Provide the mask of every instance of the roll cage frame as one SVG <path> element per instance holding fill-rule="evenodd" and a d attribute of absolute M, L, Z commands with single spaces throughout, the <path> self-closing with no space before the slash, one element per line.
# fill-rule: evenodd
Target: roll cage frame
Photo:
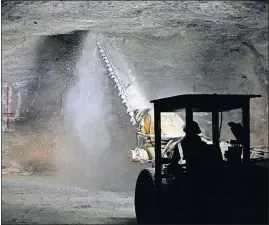
<path fill-rule="evenodd" d="M 154 128 L 155 136 L 154 134 L 155 142 L 155 172 L 156 192 L 157 196 L 160 192 L 162 187 L 162 165 L 170 163 L 168 158 L 162 158 L 161 149 L 161 112 L 175 112 L 179 110 L 185 110 L 186 132 L 187 136 L 189 132 L 189 125 L 193 120 L 193 112 L 207 112 L 212 113 L 212 130 L 213 146 L 220 148 L 219 147 L 219 112 L 229 111 L 231 110 L 240 109 L 242 110 L 243 126 L 244 131 L 243 156 L 243 165 L 250 165 L 250 99 L 253 98 L 261 97 L 261 95 L 253 95 L 231 94 L 188 94 L 184 95 L 181 95 L 165 98 L 153 100 L 150 102 L 154 104 Z M 186 160 L 186 166 L 188 163 Z"/>

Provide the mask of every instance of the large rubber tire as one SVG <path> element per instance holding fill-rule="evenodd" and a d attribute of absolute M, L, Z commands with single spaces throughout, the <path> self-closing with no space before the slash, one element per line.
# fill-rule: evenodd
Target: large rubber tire
<path fill-rule="evenodd" d="M 155 181 L 155 172 L 154 168 L 148 168 L 150 169 L 145 169 L 141 171 L 138 177 L 135 190 L 135 209 L 137 221 L 138 224 L 152 224 L 156 222 L 156 203 L 155 194 L 156 190 Z"/>

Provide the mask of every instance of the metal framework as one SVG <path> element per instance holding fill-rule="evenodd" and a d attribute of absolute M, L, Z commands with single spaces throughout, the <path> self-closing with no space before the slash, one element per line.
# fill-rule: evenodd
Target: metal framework
<path fill-rule="evenodd" d="M 228 111 L 236 109 L 241 109 L 242 111 L 244 133 L 243 154 L 243 164 L 248 165 L 250 161 L 250 98 L 261 97 L 261 95 L 238 95 L 230 94 L 226 95 L 208 94 L 189 94 L 187 95 L 180 95 L 156 100 L 152 100 L 151 103 L 154 103 L 154 117 L 155 139 L 155 179 L 157 191 L 157 195 L 161 194 L 162 184 L 162 164 L 167 163 L 167 159 L 161 157 L 161 112 L 172 112 L 177 111 L 181 109 L 185 109 L 186 115 L 186 135 L 189 131 L 188 126 L 193 120 L 193 112 L 212 112 L 212 129 L 213 145 L 219 148 L 219 137 L 218 133 L 219 129 L 219 112 Z"/>

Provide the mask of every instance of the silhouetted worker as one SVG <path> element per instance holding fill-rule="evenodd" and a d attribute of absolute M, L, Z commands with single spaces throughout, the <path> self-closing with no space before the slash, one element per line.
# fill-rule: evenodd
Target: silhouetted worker
<path fill-rule="evenodd" d="M 188 127 L 184 126 L 183 130 L 186 134 L 184 138 L 182 139 L 181 144 L 183 152 L 183 157 L 186 161 L 187 170 L 189 175 L 188 177 L 188 181 L 186 186 L 188 190 L 188 202 L 187 206 L 192 213 L 193 211 L 197 220 L 202 219 L 204 215 L 203 210 L 206 204 L 206 200 L 205 198 L 206 194 L 209 190 L 208 188 L 209 182 L 206 181 L 210 180 L 204 172 L 208 171 L 208 165 L 207 160 L 209 155 L 208 147 L 207 143 L 202 140 L 201 133 L 202 133 L 198 124 L 194 121 L 188 124 Z"/>
<path fill-rule="evenodd" d="M 243 127 L 240 123 L 228 122 L 228 124 L 230 127 L 233 134 L 239 143 L 243 144 L 244 142 L 244 131 Z"/>
<path fill-rule="evenodd" d="M 186 132 L 186 125 L 183 130 L 186 134 L 186 136 L 185 136 L 181 142 L 181 144 L 183 152 L 183 159 L 185 159 L 187 163 L 188 168 L 191 169 L 197 168 L 204 164 L 205 162 L 207 150 L 207 144 L 203 141 L 199 135 L 201 132 L 199 125 L 194 121 L 192 121 L 188 126 L 188 130 L 187 134 Z"/>

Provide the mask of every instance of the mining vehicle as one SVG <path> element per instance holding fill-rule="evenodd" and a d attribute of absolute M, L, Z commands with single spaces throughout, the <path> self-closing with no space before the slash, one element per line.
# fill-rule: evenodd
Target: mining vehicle
<path fill-rule="evenodd" d="M 250 155 L 250 99 L 262 96 L 252 95 L 230 94 L 225 95 L 211 94 L 188 94 L 159 99 L 151 101 L 154 105 L 154 136 L 148 136 L 154 143 L 155 156 L 153 166 L 142 170 L 137 179 L 135 190 L 135 211 L 138 224 L 185 223 L 213 223 L 217 224 L 224 223 L 268 223 L 268 160 L 251 160 Z M 212 115 L 212 141 L 207 143 L 205 148 L 196 150 L 201 151 L 200 159 L 195 161 L 188 157 L 183 160 L 176 156 L 183 137 L 175 137 L 170 143 L 162 137 L 161 124 L 161 113 L 176 112 L 185 111 L 185 136 L 191 144 L 190 136 L 193 122 L 193 113 L 208 113 Z M 225 153 L 221 152 L 220 141 L 221 129 L 223 120 L 222 114 L 232 110 L 241 110 L 242 116 L 242 122 L 236 129 L 229 123 L 236 140 L 228 140 L 229 146 Z M 193 150 L 187 147 L 184 154 Z"/>

